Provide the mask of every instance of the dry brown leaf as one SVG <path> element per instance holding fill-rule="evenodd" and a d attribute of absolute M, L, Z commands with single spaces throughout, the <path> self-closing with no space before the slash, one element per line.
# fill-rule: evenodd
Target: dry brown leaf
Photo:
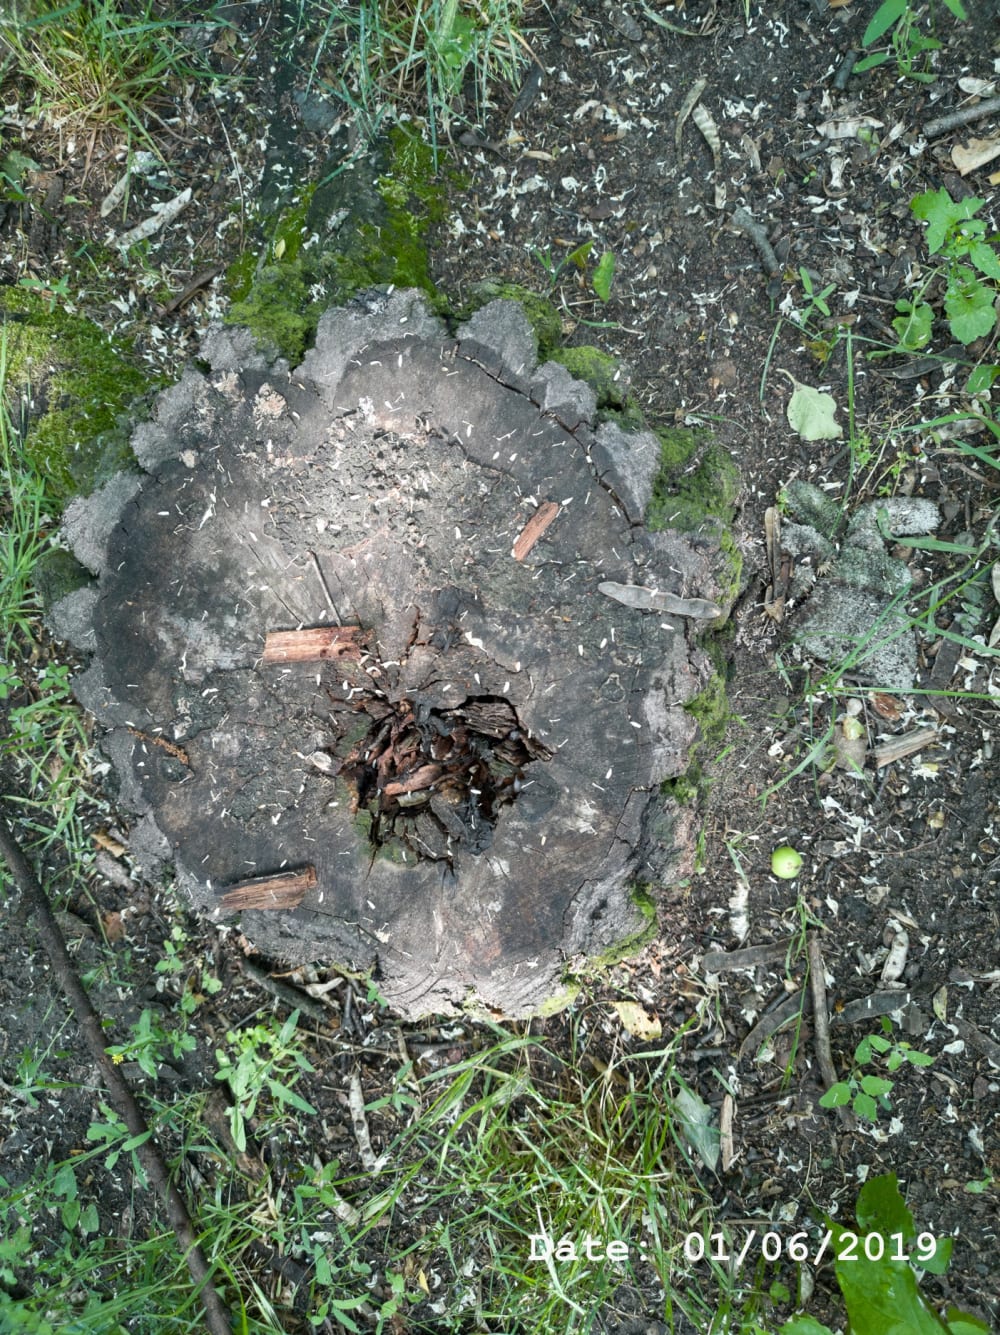
<path fill-rule="evenodd" d="M 623 1026 L 632 1037 L 640 1041 L 647 1041 L 659 1039 L 662 1033 L 661 1023 L 655 1015 L 651 1015 L 638 1003 L 627 1001 L 611 1003 L 618 1014 Z"/>
<path fill-rule="evenodd" d="M 967 145 L 956 144 L 952 150 L 952 160 L 959 173 L 963 176 L 1000 156 L 1000 134 L 986 139 L 972 138 Z"/>

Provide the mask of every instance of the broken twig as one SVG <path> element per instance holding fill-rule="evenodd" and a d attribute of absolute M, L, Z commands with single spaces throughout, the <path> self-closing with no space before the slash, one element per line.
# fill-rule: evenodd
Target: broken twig
<path fill-rule="evenodd" d="M 548 501 L 540 505 L 531 519 L 527 522 L 513 545 L 512 556 L 519 562 L 524 560 L 527 555 L 558 515 L 560 508 L 558 503 Z"/>
<path fill-rule="evenodd" d="M 968 107 L 928 122 L 922 129 L 927 138 L 935 138 L 953 129 L 959 128 L 1000 110 L 1000 95 L 984 100 L 973 106 Z"/>
<path fill-rule="evenodd" d="M 818 935 L 813 930 L 807 933 L 807 951 L 809 966 L 809 977 L 814 1017 L 814 1037 L 818 1061 L 825 1091 L 838 1083 L 831 1052 L 828 1008 L 824 964 Z M 853 1114 L 845 1107 L 837 1107 L 838 1117 L 846 1129 L 854 1126 Z"/>

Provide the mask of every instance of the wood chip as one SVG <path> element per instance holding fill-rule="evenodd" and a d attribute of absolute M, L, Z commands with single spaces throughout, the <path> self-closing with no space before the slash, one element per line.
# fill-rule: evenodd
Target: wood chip
<path fill-rule="evenodd" d="M 263 664 L 282 663 L 298 663 L 346 659 L 357 661 L 361 656 L 361 628 L 357 626 L 325 626 L 292 631 L 271 631 L 267 633 L 262 660 Z"/>
<path fill-rule="evenodd" d="M 527 555 L 559 514 L 560 506 L 557 502 L 547 501 L 538 507 L 535 513 L 521 531 L 512 548 L 512 556 L 519 562 L 524 560 Z"/>
<path fill-rule="evenodd" d="M 912 754 L 937 741 L 940 735 L 938 729 L 931 727 L 925 727 L 907 735 L 892 739 L 874 748 L 872 753 L 876 766 L 880 768 Z"/>
<path fill-rule="evenodd" d="M 220 905 L 227 910 L 249 909 L 258 910 L 284 910 L 297 908 L 308 891 L 317 884 L 317 875 L 314 865 L 308 865 L 291 871 L 247 879 L 232 886 L 221 896 Z"/>

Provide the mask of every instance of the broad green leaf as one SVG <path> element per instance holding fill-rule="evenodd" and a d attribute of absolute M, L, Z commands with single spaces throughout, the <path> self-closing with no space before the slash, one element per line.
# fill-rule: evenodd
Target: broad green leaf
<path fill-rule="evenodd" d="M 851 1100 L 851 1088 L 846 1082 L 838 1082 L 823 1094 L 819 1100 L 820 1106 L 827 1108 L 844 1106 Z"/>
<path fill-rule="evenodd" d="M 966 393 L 970 395 L 980 394 L 990 389 L 1000 373 L 1000 366 L 992 365 L 982 365 L 975 368 L 970 375 L 966 385 Z"/>
<path fill-rule="evenodd" d="M 947 1326 L 952 1335 L 989 1335 L 989 1328 L 985 1323 L 967 1313 L 962 1312 L 954 1308 L 949 1308 L 946 1313 Z"/>
<path fill-rule="evenodd" d="M 790 376 L 794 389 L 786 410 L 787 418 L 792 429 L 807 441 L 839 439 L 843 436 L 843 430 L 835 417 L 837 406 L 832 396 L 813 387 L 802 384 Z"/>
<path fill-rule="evenodd" d="M 910 1049 L 905 1053 L 906 1059 L 910 1064 L 919 1067 L 926 1067 L 932 1065 L 934 1061 L 934 1057 L 932 1055 Z"/>
<path fill-rule="evenodd" d="M 592 285 L 595 293 L 604 303 L 609 300 L 611 287 L 616 267 L 615 255 L 611 251 L 607 251 L 602 254 L 593 274 Z"/>
<path fill-rule="evenodd" d="M 865 1093 L 858 1092 L 853 1103 L 853 1111 L 862 1119 L 872 1122 L 877 1122 L 878 1106 L 874 1098 Z"/>
<path fill-rule="evenodd" d="M 883 0 L 866 28 L 862 38 L 862 44 L 866 47 L 873 44 L 898 22 L 906 10 L 909 0 Z"/>
<path fill-rule="evenodd" d="M 978 241 L 969 246 L 968 256 L 973 265 L 983 274 L 994 279 L 1000 280 L 1000 257 L 991 245 L 983 241 Z"/>
<path fill-rule="evenodd" d="M 931 341 L 933 321 L 933 310 L 927 302 L 912 303 L 906 300 L 901 300 L 896 303 L 896 309 L 901 314 L 892 321 L 892 326 L 896 333 L 901 347 L 908 351 L 920 351 Z"/>
<path fill-rule="evenodd" d="M 967 15 L 962 0 L 944 0 L 945 5 L 956 18 L 963 21 L 967 20 Z"/>
<path fill-rule="evenodd" d="M 778 1335 L 832 1335 L 830 1328 L 807 1315 L 801 1314 L 793 1317 L 780 1328 Z"/>
<path fill-rule="evenodd" d="M 939 1335 L 947 1328 L 921 1293 L 913 1271 L 906 1261 L 871 1261 L 865 1258 L 854 1261 L 837 1261 L 835 1268 L 838 1282 L 843 1294 L 853 1335 Z"/>
<path fill-rule="evenodd" d="M 855 1212 L 858 1223 L 864 1231 L 876 1230 L 887 1236 L 893 1233 L 900 1233 L 907 1240 L 913 1237 L 916 1231 L 913 1217 L 898 1189 L 898 1180 L 894 1172 L 868 1180 L 860 1189 Z"/>
<path fill-rule="evenodd" d="M 926 238 L 929 251 L 933 254 L 940 249 L 958 224 L 971 218 L 983 204 L 983 200 L 973 197 L 959 201 L 953 200 L 947 190 L 942 187 L 935 191 L 928 191 L 916 197 L 911 203 L 911 209 L 916 217 L 929 223 Z"/>
<path fill-rule="evenodd" d="M 893 1087 L 893 1082 L 871 1074 L 861 1075 L 860 1085 L 864 1092 L 875 1098 L 890 1094 Z"/>
<path fill-rule="evenodd" d="M 995 292 L 977 279 L 971 270 L 962 266 L 956 282 L 948 288 L 944 304 L 950 327 L 955 336 L 964 346 L 991 333 L 996 324 Z"/>

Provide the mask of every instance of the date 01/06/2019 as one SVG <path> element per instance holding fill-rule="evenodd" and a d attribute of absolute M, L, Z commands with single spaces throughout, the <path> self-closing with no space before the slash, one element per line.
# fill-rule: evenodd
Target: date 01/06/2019
<path fill-rule="evenodd" d="M 935 1257 L 940 1243 L 932 1233 L 922 1233 L 912 1239 L 899 1232 L 886 1235 L 876 1232 L 860 1234 L 844 1230 L 835 1234 L 828 1229 L 819 1238 L 811 1240 L 806 1232 L 800 1231 L 786 1237 L 774 1231 L 746 1230 L 740 1246 L 734 1238 L 719 1231 L 708 1235 L 689 1233 L 684 1238 L 683 1253 L 686 1260 L 695 1263 L 705 1260 L 735 1263 L 737 1270 L 752 1256 L 758 1254 L 771 1263 L 784 1258 L 817 1266 L 824 1259 L 845 1262 L 869 1260 L 911 1261 L 921 1266 Z M 605 1240 L 586 1233 L 581 1239 L 566 1234 L 556 1240 L 543 1233 L 530 1235 L 530 1260 L 573 1262 L 578 1260 L 624 1262 L 628 1260 L 633 1249 L 621 1239 Z M 646 1249 L 641 1246 L 636 1250 L 643 1256 Z"/>

